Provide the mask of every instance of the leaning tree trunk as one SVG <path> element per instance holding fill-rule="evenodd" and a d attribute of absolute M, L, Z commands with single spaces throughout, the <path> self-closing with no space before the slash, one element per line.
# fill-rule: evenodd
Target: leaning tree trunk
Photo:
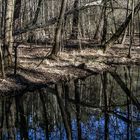
<path fill-rule="evenodd" d="M 60 13 L 59 16 L 56 29 L 55 33 L 54 42 L 53 48 L 51 53 L 49 57 L 51 59 L 57 59 L 57 56 L 60 49 L 60 39 L 62 26 L 65 12 L 67 3 L 67 0 L 62 0 Z"/>
<path fill-rule="evenodd" d="M 39 14 L 41 7 L 42 0 L 39 0 L 38 3 L 38 5 L 35 13 L 34 18 L 32 22 L 33 25 L 36 24 Z"/>
<path fill-rule="evenodd" d="M 4 52 L 5 58 L 5 62 L 6 64 L 11 65 L 12 61 L 12 55 L 13 41 L 14 41 L 13 37 L 12 33 L 13 35 L 13 24 L 14 8 L 14 1 L 16 0 L 7 0 L 6 3 L 6 10 L 5 25 L 5 32 L 4 47 L 5 47 L 4 50 L 5 50 Z"/>
<path fill-rule="evenodd" d="M 134 9 L 134 14 L 132 11 L 130 14 L 126 19 L 125 22 L 122 23 L 122 24 L 118 29 L 112 36 L 104 45 L 104 51 L 105 51 L 111 47 L 112 47 L 116 40 L 118 40 L 118 39 L 120 36 L 124 31 L 125 30 L 132 19 L 133 17 L 133 13 L 134 15 L 134 16 L 139 12 L 140 8 L 140 2 L 139 2 Z"/>

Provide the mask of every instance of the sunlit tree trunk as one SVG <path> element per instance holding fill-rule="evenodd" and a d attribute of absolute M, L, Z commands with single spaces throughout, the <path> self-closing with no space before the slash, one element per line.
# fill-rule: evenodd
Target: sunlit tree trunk
<path fill-rule="evenodd" d="M 5 73 L 4 64 L 3 53 L 2 48 L 2 44 L 0 40 L 0 63 L 1 65 L 0 66 L 1 70 L 2 78 L 5 78 Z"/>
<path fill-rule="evenodd" d="M 14 39 L 13 38 L 13 24 L 14 8 L 14 4 L 15 0 L 7 0 L 5 4 L 6 4 L 6 8 L 5 23 L 5 36 L 4 45 L 5 53 L 4 51 L 5 58 L 8 57 L 6 58 L 8 59 L 5 59 L 5 62 L 7 65 L 11 65 L 12 63 L 12 52 Z"/>

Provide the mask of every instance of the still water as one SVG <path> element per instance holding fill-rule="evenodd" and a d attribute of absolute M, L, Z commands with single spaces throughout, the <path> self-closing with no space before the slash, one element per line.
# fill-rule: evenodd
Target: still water
<path fill-rule="evenodd" d="M 90 76 L 82 79 L 78 79 L 69 81 L 61 81 L 56 84 L 51 84 L 48 88 L 36 91 L 31 93 L 29 92 L 25 94 L 13 97 L 6 97 L 0 98 L 0 139 L 3 140 L 130 140 L 140 140 L 140 96 L 140 67 L 136 66 L 120 66 L 116 68 L 115 73 L 104 72 L 103 74 L 95 75 Z"/>

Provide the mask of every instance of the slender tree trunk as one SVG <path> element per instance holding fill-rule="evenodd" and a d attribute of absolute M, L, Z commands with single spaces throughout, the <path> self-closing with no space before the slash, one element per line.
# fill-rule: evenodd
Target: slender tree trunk
<path fill-rule="evenodd" d="M 103 15 L 104 22 L 103 27 L 103 31 L 101 43 L 104 44 L 106 42 L 107 30 L 107 0 L 104 0 L 104 11 L 103 9 L 104 12 L 103 13 L 104 17 Z"/>
<path fill-rule="evenodd" d="M 60 49 L 60 39 L 62 26 L 65 12 L 67 3 L 67 0 L 62 0 L 60 13 L 59 16 L 56 29 L 55 33 L 54 42 L 53 48 L 51 53 L 49 57 L 49 58 L 53 59 L 57 59 L 58 53 Z"/>
<path fill-rule="evenodd" d="M 14 11 L 14 21 L 20 17 L 21 5 L 21 0 L 15 0 L 15 4 L 14 8 L 15 6 Z"/>
<path fill-rule="evenodd" d="M 132 19 L 130 23 L 130 41 L 129 48 L 128 57 L 131 58 L 131 49 L 133 44 L 134 34 L 134 0 L 132 0 Z"/>
<path fill-rule="evenodd" d="M 97 43 L 101 42 L 101 37 L 102 39 L 101 34 L 102 36 L 103 23 L 104 21 L 103 20 L 104 8 L 102 8 L 101 11 L 101 13 L 97 27 L 94 35 L 94 40 L 98 42 Z"/>
<path fill-rule="evenodd" d="M 113 0 L 111 0 L 110 3 L 112 14 L 112 18 L 114 26 L 113 33 L 116 32 L 117 28 L 116 25 L 116 21 L 115 17 L 113 4 Z"/>
<path fill-rule="evenodd" d="M 74 8 L 75 10 L 73 14 L 73 18 L 72 29 L 72 33 L 70 38 L 73 39 L 77 39 L 78 37 L 78 30 L 79 16 L 79 9 L 78 11 L 79 0 L 75 0 L 74 3 Z"/>
<path fill-rule="evenodd" d="M 4 47 L 5 51 L 4 54 L 7 59 L 5 59 L 5 63 L 8 65 L 11 65 L 12 63 L 12 52 L 14 39 L 13 38 L 13 24 L 14 8 L 14 1 L 16 0 L 7 0 L 6 3 L 6 9 L 5 24 L 5 36 L 4 45 L 5 49 Z"/>
<path fill-rule="evenodd" d="M 127 34 L 128 29 L 127 31 L 128 27 L 127 27 L 124 32 L 124 34 L 121 41 L 122 47 L 124 45 Z M 127 19 L 128 14 L 129 10 L 128 12 L 129 6 L 129 0 L 127 0 L 127 6 L 126 17 Z"/>
<path fill-rule="evenodd" d="M 35 13 L 35 15 L 32 23 L 33 25 L 36 24 L 39 14 L 41 7 L 42 0 L 38 0 L 38 4 L 37 9 Z"/>
<path fill-rule="evenodd" d="M 0 65 L 2 76 L 2 78 L 5 78 L 5 75 L 4 62 L 2 48 L 2 43 L 0 41 L 0 64 L 2 65 Z"/>

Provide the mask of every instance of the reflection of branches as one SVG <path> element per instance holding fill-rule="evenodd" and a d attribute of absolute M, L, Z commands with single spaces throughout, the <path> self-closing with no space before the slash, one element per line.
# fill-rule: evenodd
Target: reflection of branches
<path fill-rule="evenodd" d="M 80 100 L 80 91 L 79 93 L 80 87 L 80 82 L 81 81 L 77 80 L 75 82 L 75 97 L 76 105 L 75 103 L 76 111 L 76 116 L 77 124 L 78 136 L 78 140 L 81 140 L 81 109 L 79 104 Z"/>
<path fill-rule="evenodd" d="M 127 118 L 119 114 L 114 111 L 108 111 L 113 114 L 118 118 L 124 122 L 128 123 L 132 123 L 130 122 L 132 121 Z"/>
<path fill-rule="evenodd" d="M 103 92 L 102 90 L 104 97 L 104 103 L 105 107 L 104 105 L 104 111 L 105 123 L 104 128 L 105 140 L 108 140 L 109 136 L 109 117 L 108 110 L 109 112 L 107 105 L 108 107 L 108 101 L 107 86 L 107 79 L 108 81 L 107 77 L 107 73 L 105 72 L 104 71 L 102 80 L 103 88 Z"/>
<path fill-rule="evenodd" d="M 122 135 L 122 138 L 119 139 L 123 139 L 124 134 L 124 130 L 122 133 L 120 130 L 120 126 L 118 126 L 122 123 L 118 122 L 120 120 L 116 117 L 115 116 L 117 115 L 113 116 L 110 118 L 110 125 L 111 123 L 113 128 L 114 126 L 114 131 L 117 135 L 115 136 L 120 136 L 121 137 Z"/>
<path fill-rule="evenodd" d="M 24 113 L 23 101 L 22 96 L 16 96 L 15 99 L 16 104 L 17 114 L 19 111 L 20 115 L 20 128 L 21 138 L 24 139 L 28 139 L 27 124 L 26 119 Z"/>
<path fill-rule="evenodd" d="M 71 130 L 71 133 L 72 133 L 72 125 L 71 125 L 71 113 L 70 113 L 70 106 L 68 101 L 69 101 L 68 99 L 69 99 L 69 86 L 68 83 L 64 83 L 62 84 L 63 92 L 65 94 L 65 109 L 68 117 L 68 122 Z M 72 134 L 71 135 L 72 135 Z"/>
<path fill-rule="evenodd" d="M 57 103 L 58 102 L 62 117 L 66 131 L 67 137 L 68 140 L 72 140 L 71 132 L 70 127 L 68 121 L 68 117 L 65 110 L 62 98 L 61 97 L 58 87 L 58 85 L 56 85 L 57 94 L 56 92 L 57 99 Z"/>
<path fill-rule="evenodd" d="M 39 96 L 40 94 L 40 99 L 42 104 L 43 110 L 43 117 L 45 124 L 45 129 L 46 139 L 49 140 L 49 135 L 48 122 L 48 118 L 46 106 L 45 101 L 45 99 L 43 95 L 45 95 L 40 91 L 38 92 L 40 92 Z"/>
<path fill-rule="evenodd" d="M 132 101 L 135 106 L 140 110 L 140 104 L 136 97 L 131 93 L 133 92 L 130 92 L 130 91 L 126 85 L 125 84 L 117 73 L 110 72 L 110 73 L 115 80 L 119 85 L 121 88 Z"/>

